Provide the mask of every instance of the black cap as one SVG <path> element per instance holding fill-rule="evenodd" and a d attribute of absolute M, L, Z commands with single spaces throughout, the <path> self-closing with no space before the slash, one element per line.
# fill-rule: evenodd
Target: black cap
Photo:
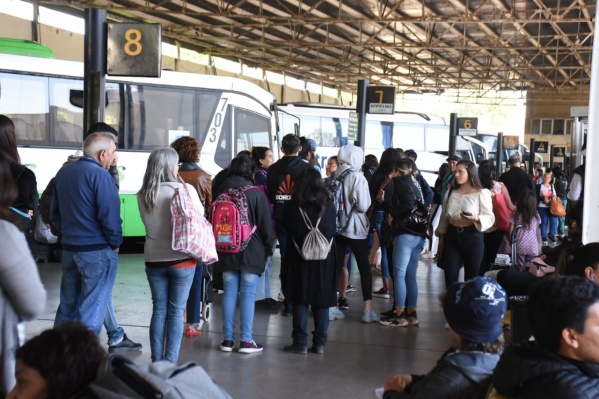
<path fill-rule="evenodd" d="M 447 162 L 454 161 L 458 162 L 462 159 L 459 156 L 455 155 L 450 155 L 446 160 Z"/>

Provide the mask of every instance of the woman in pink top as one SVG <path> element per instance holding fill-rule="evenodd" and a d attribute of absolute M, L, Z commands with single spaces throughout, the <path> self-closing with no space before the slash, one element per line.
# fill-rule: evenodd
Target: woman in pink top
<path fill-rule="evenodd" d="M 558 218 L 550 213 L 551 198 L 556 196 L 554 187 L 551 183 L 552 175 L 550 172 L 543 175 L 543 183 L 537 187 L 538 210 L 541 220 L 541 225 L 540 225 L 543 244 L 545 246 L 549 243 L 547 242 L 548 234 L 547 236 L 548 224 L 549 226 L 549 238 L 553 243 L 557 242 L 555 236 L 557 232 Z"/>

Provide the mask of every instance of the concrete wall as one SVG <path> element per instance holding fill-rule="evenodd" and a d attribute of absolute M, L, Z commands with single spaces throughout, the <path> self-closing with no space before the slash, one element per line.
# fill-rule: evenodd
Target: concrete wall
<path fill-rule="evenodd" d="M 526 112 L 524 144 L 529 145 L 532 138 L 538 141 L 548 141 L 549 145 L 557 145 L 570 147 L 571 136 L 567 135 L 563 135 L 531 134 L 532 129 L 531 127 L 533 119 L 570 119 L 570 108 L 573 106 L 588 106 L 589 102 L 589 89 L 588 87 L 576 92 L 563 92 L 559 93 L 553 92 L 543 92 L 527 93 Z M 549 162 L 550 158 L 550 154 L 540 154 L 544 157 L 544 162 Z M 558 162 L 562 162 L 562 159 L 557 159 Z"/>

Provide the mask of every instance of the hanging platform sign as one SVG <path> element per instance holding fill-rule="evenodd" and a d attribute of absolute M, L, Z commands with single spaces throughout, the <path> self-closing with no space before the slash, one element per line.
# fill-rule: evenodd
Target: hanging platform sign
<path fill-rule="evenodd" d="M 548 148 L 549 146 L 548 141 L 537 141 L 536 140 L 534 149 L 533 149 L 535 153 L 543 154 L 547 154 L 548 152 Z"/>
<path fill-rule="evenodd" d="M 134 23 L 108 23 L 107 36 L 107 75 L 117 76 L 161 77 L 161 24 Z"/>
<path fill-rule="evenodd" d="M 350 112 L 349 119 L 347 137 L 348 141 L 357 141 L 358 139 L 358 113 L 354 111 Z"/>
<path fill-rule="evenodd" d="M 457 118 L 458 136 L 476 136 L 477 132 L 478 118 L 470 117 L 463 117 L 461 118 Z"/>
<path fill-rule="evenodd" d="M 367 89 L 367 112 L 371 114 L 393 114 L 395 101 L 396 88 L 391 86 L 369 86 Z"/>

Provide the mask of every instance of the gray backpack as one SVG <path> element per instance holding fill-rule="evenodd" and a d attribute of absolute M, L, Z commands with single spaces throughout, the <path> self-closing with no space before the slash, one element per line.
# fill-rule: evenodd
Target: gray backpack
<path fill-rule="evenodd" d="M 320 216 L 314 226 L 305 212 L 300 208 L 298 208 L 306 226 L 309 230 L 303 240 L 301 249 L 294 240 L 294 244 L 298 252 L 302 258 L 307 261 L 320 260 L 325 260 L 329 254 L 333 240 L 327 241 L 326 237 L 322 234 L 318 228 L 321 219 Z"/>
<path fill-rule="evenodd" d="M 185 363 L 179 366 L 168 361 L 160 361 L 140 366 L 133 363 L 126 358 L 115 355 L 111 355 L 100 367 L 97 378 L 77 399 L 89 399 L 93 398 L 108 399 L 142 398 L 147 399 L 232 399 L 229 395 L 212 380 L 202 367 L 192 362 Z"/>

